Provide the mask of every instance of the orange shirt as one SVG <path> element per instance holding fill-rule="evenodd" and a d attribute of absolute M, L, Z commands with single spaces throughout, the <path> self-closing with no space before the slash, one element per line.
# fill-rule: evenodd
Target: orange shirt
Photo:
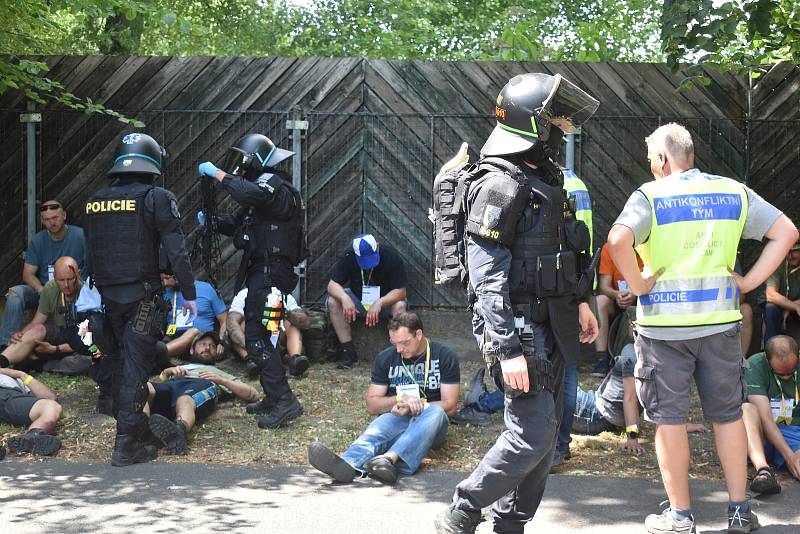
<path fill-rule="evenodd" d="M 624 279 L 611 258 L 607 243 L 602 246 L 599 267 L 599 274 L 612 276 L 612 289 L 619 290 L 618 282 Z M 640 272 L 643 268 L 643 263 L 640 257 L 636 254 L 637 261 Z"/>

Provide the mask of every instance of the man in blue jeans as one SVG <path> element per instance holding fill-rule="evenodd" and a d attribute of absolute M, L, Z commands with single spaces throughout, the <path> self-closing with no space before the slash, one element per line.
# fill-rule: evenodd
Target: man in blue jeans
<path fill-rule="evenodd" d="M 434 341 L 429 341 L 424 334 L 421 320 L 415 313 L 400 313 L 389 321 L 389 335 L 392 345 L 377 356 L 373 365 L 371 380 L 366 399 L 368 413 L 378 416 L 340 457 L 320 442 L 314 442 L 308 446 L 309 463 L 338 482 L 349 483 L 358 475 L 368 475 L 388 484 L 395 483 L 399 474 L 410 475 L 416 472 L 428 451 L 442 444 L 446 436 L 449 415 L 454 413 L 458 401 L 460 375 L 458 357 L 449 347 Z"/>

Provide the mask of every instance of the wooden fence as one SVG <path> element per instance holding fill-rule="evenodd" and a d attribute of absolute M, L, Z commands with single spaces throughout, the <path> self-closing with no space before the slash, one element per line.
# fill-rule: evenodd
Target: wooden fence
<path fill-rule="evenodd" d="M 677 93 L 685 73 L 672 74 L 664 65 L 615 63 L 427 62 L 299 58 L 61 56 L 40 58 L 51 66 L 50 76 L 71 91 L 146 122 L 146 131 L 164 143 L 169 153 L 163 185 L 177 193 L 186 231 L 192 238 L 199 201 L 196 166 L 204 160 L 217 161 L 238 137 L 253 130 L 266 134 L 282 147 L 291 148 L 291 136 L 284 123 L 291 117 L 310 121 L 303 143 L 303 192 L 307 207 L 309 258 L 304 288 L 304 301 L 320 301 L 336 255 L 345 249 L 354 234 L 364 231 L 395 245 L 407 261 L 411 302 L 425 306 L 460 306 L 464 297 L 432 286 L 431 226 L 427 219 L 432 177 L 463 141 L 468 141 L 473 159 L 493 126 L 492 100 L 510 76 L 525 72 L 561 73 L 601 100 L 599 112 L 582 130 L 576 150 L 576 170 L 588 185 L 595 209 L 595 240 L 601 242 L 630 193 L 650 177 L 642 139 L 657 126 L 671 120 L 685 124 L 694 136 L 699 168 L 744 180 L 790 215 L 797 217 L 793 173 L 798 160 L 796 91 L 800 76 L 795 65 L 777 65 L 749 91 L 746 78 L 708 71 L 712 83 Z M 130 128 L 113 120 L 45 106 L 37 134 L 39 199 L 56 197 L 67 205 L 70 220 L 80 225 L 81 207 L 88 194 L 102 185 L 118 136 Z M 0 188 L 0 231 L 4 246 L 0 250 L 0 287 L 19 282 L 25 242 L 24 191 L 25 135 L 18 118 L 25 105 L 23 94 L 6 92 L 0 99 Z M 232 275 L 239 256 L 224 242 L 224 272 Z M 230 298 L 232 277 L 227 275 L 220 291 Z"/>

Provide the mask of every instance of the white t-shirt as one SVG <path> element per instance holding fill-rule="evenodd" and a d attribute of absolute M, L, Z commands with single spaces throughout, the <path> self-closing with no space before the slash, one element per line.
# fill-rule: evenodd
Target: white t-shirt
<path fill-rule="evenodd" d="M 248 289 L 244 288 L 235 296 L 230 306 L 229 311 L 238 313 L 244 315 L 245 300 L 248 293 Z M 301 308 L 291 294 L 283 294 L 284 301 L 284 305 L 287 311 L 293 311 Z"/>
<path fill-rule="evenodd" d="M 24 393 L 29 393 L 30 389 L 24 385 L 23 381 L 16 379 L 4 374 L 0 374 L 0 387 L 12 389 L 16 389 Z"/>

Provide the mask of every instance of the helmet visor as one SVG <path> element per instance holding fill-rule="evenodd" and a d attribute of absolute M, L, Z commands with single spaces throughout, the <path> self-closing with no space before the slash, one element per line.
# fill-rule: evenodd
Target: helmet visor
<path fill-rule="evenodd" d="M 252 154 L 248 154 L 236 147 L 230 147 L 226 155 L 222 168 L 225 172 L 233 175 L 242 176 L 249 167 L 253 157 Z"/>
<path fill-rule="evenodd" d="M 542 106 L 542 110 L 538 113 L 539 117 L 549 122 L 566 133 L 573 133 L 597 111 L 600 102 L 569 81 L 556 74 L 552 90 Z"/>

